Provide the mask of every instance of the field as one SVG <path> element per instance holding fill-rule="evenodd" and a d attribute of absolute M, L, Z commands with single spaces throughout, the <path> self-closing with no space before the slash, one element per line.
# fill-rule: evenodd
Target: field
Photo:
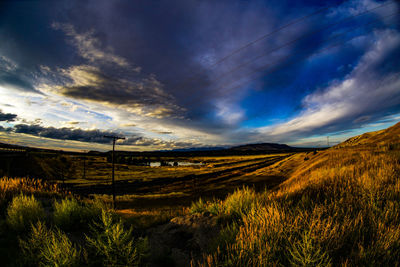
<path fill-rule="evenodd" d="M 34 265 L 51 266 L 77 266 L 95 264 L 99 266 L 334 266 L 399 266 L 400 245 L 400 123 L 388 129 L 359 136 L 326 150 L 309 152 L 250 156 L 199 157 L 179 158 L 179 161 L 202 163 L 190 166 L 166 166 L 154 167 L 117 164 L 117 210 L 110 209 L 110 163 L 100 156 L 86 157 L 84 180 L 81 159 L 76 155 L 63 155 L 68 159 L 62 160 L 72 171 L 61 168 L 64 175 L 56 184 L 32 179 L 3 178 L 0 182 L 0 205 L 1 209 L 0 238 L 1 256 L 7 266 L 25 265 L 29 262 Z M 43 166 L 51 166 L 50 162 L 42 161 Z"/>
<path fill-rule="evenodd" d="M 246 185 L 261 189 L 274 186 L 280 182 L 283 176 L 279 174 L 265 171 L 265 169 L 292 156 L 292 154 L 272 154 L 268 155 L 203 157 L 179 158 L 179 162 L 193 162 L 201 164 L 188 166 L 160 166 L 156 167 L 144 166 L 137 166 L 125 164 L 115 164 L 115 186 L 119 208 L 170 208 L 180 208 L 184 206 L 190 206 L 191 202 L 200 197 L 207 198 L 224 197 L 238 187 Z M 65 180 L 68 190 L 83 195 L 101 195 L 106 202 L 111 200 L 111 164 L 101 157 L 87 157 L 85 163 L 79 158 L 70 157 L 71 169 L 76 171 Z M 162 157 L 161 160 L 167 161 L 172 159 Z"/>

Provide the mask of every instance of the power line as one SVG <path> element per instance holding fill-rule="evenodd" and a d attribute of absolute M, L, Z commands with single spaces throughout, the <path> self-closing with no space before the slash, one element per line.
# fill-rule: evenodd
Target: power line
<path fill-rule="evenodd" d="M 220 90 L 233 84 L 236 82 L 246 78 L 252 75 L 261 71 L 264 71 L 270 67 L 287 59 L 291 57 L 291 54 L 271 63 L 266 64 L 258 68 L 239 78 L 224 84 L 214 90 Z M 338 34 L 332 36 L 325 41 L 334 39 L 344 35 L 361 27 L 357 26 Z M 323 52 L 324 50 L 328 50 L 338 46 L 339 45 L 346 42 L 358 37 L 357 35 L 349 40 L 342 42 L 340 42 L 317 51 L 313 54 Z M 284 65 L 276 69 L 269 71 L 268 73 L 274 72 L 285 66 L 290 65 L 303 60 L 313 55 L 303 57 L 299 59 Z M 365 27 L 372 24 L 380 22 L 380 20 L 378 19 L 373 21 L 363 25 L 361 26 Z M 395 12 L 385 17 L 384 19 L 387 19 L 399 13 L 400 12 Z M 229 90 L 235 89 L 242 86 L 243 81 L 238 85 L 231 88 Z M 379 5 L 381 6 L 362 12 L 364 14 L 382 6 L 383 5 Z M 188 103 L 192 103 L 197 100 L 198 96 L 192 100 Z M 354 16 L 359 16 L 362 14 L 358 14 Z M 345 18 L 348 19 L 352 16 Z"/>
<path fill-rule="evenodd" d="M 294 63 L 302 61 L 314 55 L 336 47 L 339 46 L 344 43 L 352 40 L 358 37 L 359 36 L 356 36 L 349 39 L 329 46 L 322 49 L 318 50 L 312 55 L 307 56 L 294 61 L 295 62 L 290 62 L 279 67 L 280 68 L 271 69 L 271 70 L 267 72 L 269 74 L 278 70 L 286 66 L 294 64 Z M 250 76 L 261 71 L 265 71 L 266 69 L 272 65 L 273 64 L 267 64 L 249 73 L 245 76 L 239 79 L 239 80 Z M 238 88 L 242 86 L 243 82 L 242 82 L 238 85 L 230 88 L 230 90 Z M 287 56 L 281 59 L 280 60 L 280 61 L 284 61 L 286 59 L 290 57 L 291 56 Z M 399 13 L 400 12 L 397 12 L 385 18 L 388 18 L 395 15 Z M 228 87 L 225 85 L 220 87 L 216 90 L 224 89 L 222 88 Z M 267 73 L 263 73 L 264 76 Z M 228 84 L 228 85 L 232 84 L 232 82 Z"/>
<path fill-rule="evenodd" d="M 329 25 L 301 36 L 290 41 L 283 45 L 277 47 L 266 53 L 261 54 L 257 56 L 251 60 L 238 66 L 219 76 L 217 79 L 220 79 L 227 75 L 228 75 L 258 59 L 292 44 L 308 36 L 311 36 L 319 32 L 339 24 L 344 22 L 366 14 L 374 10 L 390 5 L 395 3 L 385 3 L 375 7 L 361 12 L 355 15 L 349 16 L 339 21 Z M 213 67 L 224 61 L 228 58 L 234 55 L 257 42 L 271 36 L 288 27 L 315 15 L 324 11 L 332 7 L 326 7 L 308 15 L 291 22 L 257 39 L 234 51 L 227 56 L 219 60 L 214 64 L 209 67 Z M 201 78 L 200 72 L 198 76 L 192 77 L 181 83 L 181 87 L 180 85 L 177 89 L 181 89 L 188 83 L 186 82 L 195 81 Z"/>
<path fill-rule="evenodd" d="M 224 85 L 217 88 L 216 90 L 219 90 L 224 88 L 237 81 L 260 71 L 266 70 L 264 69 L 267 67 L 272 66 L 275 62 L 273 63 L 269 63 L 258 68 L 244 76 L 236 80 L 232 81 L 231 80 L 228 84 L 224 84 Z M 339 34 L 332 36 L 326 40 L 324 41 L 327 41 L 335 39 L 348 33 L 359 28 L 358 26 L 357 26 Z M 380 22 L 379 20 L 375 20 L 375 21 L 368 23 L 362 26 L 368 26 L 375 23 Z M 291 57 L 291 54 L 280 59 L 279 61 L 283 61 Z M 392 14 L 391 14 L 384 19 L 386 19 L 391 17 L 399 13 L 400 12 L 396 12 Z M 357 36 L 350 39 L 351 40 L 357 37 L 359 36 Z M 300 61 L 306 58 L 309 58 L 307 57 L 303 58 Z M 324 49 L 320 50 L 323 51 Z M 337 46 L 336 44 L 335 47 Z"/>
<path fill-rule="evenodd" d="M 214 80 L 214 82 L 219 80 L 228 75 L 235 72 L 240 69 L 258 60 L 259 59 L 264 57 L 283 48 L 291 45 L 299 41 L 300 40 L 313 35 L 322 31 L 330 28 L 346 21 L 354 19 L 358 17 L 366 14 L 376 9 L 381 8 L 389 4 L 385 4 L 379 6 L 360 13 L 359 14 L 347 17 L 337 22 L 331 24 L 327 26 L 313 31 L 309 33 L 303 35 L 273 49 L 268 51 L 268 52 L 260 54 L 256 56 L 252 59 L 222 74 Z"/>
<path fill-rule="evenodd" d="M 227 55 L 219 59 L 214 63 L 207 67 L 212 68 L 220 64 L 225 61 L 229 58 L 235 55 L 249 47 L 267 38 L 272 36 L 277 33 L 289 27 L 299 23 L 305 20 L 323 12 L 337 5 L 333 5 L 331 6 L 330 6 L 319 9 L 316 11 L 307 15 L 294 20 L 278 28 L 277 28 L 270 32 L 265 34 L 254 40 L 234 50 Z M 180 87 L 188 82 L 195 80 L 202 73 L 195 73 L 182 82 Z M 345 2 L 344 0 L 342 3 Z M 173 86 L 176 87 L 178 86 Z"/>
<path fill-rule="evenodd" d="M 352 40 L 358 37 L 359 36 L 355 36 L 347 40 L 343 41 L 332 45 L 322 49 L 318 50 L 312 55 L 298 59 L 293 62 L 290 62 L 278 68 L 273 69 L 266 73 L 268 73 L 269 74 L 278 71 L 282 68 L 289 65 L 295 64 L 295 63 L 306 59 L 314 55 L 336 47 L 344 43 Z M 337 34 L 326 40 L 331 40 L 348 33 L 359 28 L 359 26 L 357 26 L 339 34 Z M 272 64 L 267 64 L 260 68 L 239 79 L 239 81 L 244 78 L 248 77 L 259 71 L 265 70 L 268 66 L 274 65 Z M 364 27 L 380 22 L 380 20 L 375 20 L 366 24 L 362 25 Z M 385 17 L 383 20 L 385 20 L 396 15 L 400 13 L 400 12 L 395 12 Z M 247 81 L 243 82 L 242 82 L 238 85 L 228 89 L 232 90 L 240 87 Z M 286 59 L 290 57 L 291 56 L 287 56 L 285 57 L 280 59 L 280 61 L 284 61 Z M 227 87 L 226 85 L 219 87 L 217 90 Z"/>
<path fill-rule="evenodd" d="M 277 33 L 282 30 L 287 28 L 298 23 L 307 19 L 313 16 L 323 12 L 331 8 L 333 6 L 327 6 L 329 7 L 322 8 L 312 13 L 298 19 L 292 21 L 276 29 L 271 32 L 264 35 L 233 51 L 231 53 L 224 57 L 219 60 L 209 67 L 213 67 L 223 62 L 230 57 L 251 46 L 256 43 L 261 41 Z"/>

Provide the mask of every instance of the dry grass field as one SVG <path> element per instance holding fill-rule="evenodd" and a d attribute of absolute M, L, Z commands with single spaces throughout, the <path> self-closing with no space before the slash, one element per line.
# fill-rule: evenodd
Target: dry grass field
<path fill-rule="evenodd" d="M 258 190 L 274 186 L 281 182 L 284 177 L 282 173 L 278 173 L 265 169 L 292 156 L 292 154 L 272 154 L 264 155 L 205 157 L 180 158 L 180 161 L 202 163 L 198 165 L 180 166 L 160 166 L 156 167 L 115 164 L 116 193 L 119 208 L 155 208 L 178 209 L 187 206 L 199 197 L 207 198 L 224 197 L 238 187 L 245 185 L 257 187 Z M 65 180 L 68 190 L 76 193 L 100 197 L 107 202 L 111 201 L 111 164 L 101 157 L 91 157 L 86 160 L 84 176 L 83 162 L 78 158 L 70 157 L 71 169 L 75 171 Z"/>
<path fill-rule="evenodd" d="M 249 189 L 239 190 L 221 202 L 195 203 L 192 207 L 192 212 L 213 212 L 219 216 L 231 218 L 220 234 L 219 243 L 215 250 L 204 255 L 203 259 L 192 264 L 204 266 L 269 266 L 273 265 L 318 266 L 399 266 L 400 252 L 400 123 L 387 130 L 363 135 L 349 140 L 335 147 L 314 155 L 308 155 L 308 159 L 291 171 L 287 180 L 274 190 L 256 194 Z"/>
<path fill-rule="evenodd" d="M 4 178 L 0 179 L 0 236 L 1 258 L 6 266 L 79 266 L 93 264 L 101 266 L 289 266 L 399 266 L 400 249 L 400 123 L 389 129 L 356 137 L 324 151 L 278 155 L 195 158 L 204 165 L 173 167 L 153 167 L 118 165 L 118 210 L 110 210 L 109 201 L 109 163 L 94 157 L 87 166 L 87 179 L 68 177 L 66 187 L 33 179 Z M 93 199 L 84 196 L 97 196 Z"/>

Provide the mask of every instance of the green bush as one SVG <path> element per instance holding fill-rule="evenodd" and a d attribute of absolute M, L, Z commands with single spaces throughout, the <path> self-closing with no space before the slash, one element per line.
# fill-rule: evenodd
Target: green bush
<path fill-rule="evenodd" d="M 48 241 L 49 237 L 49 232 L 43 222 L 38 221 L 36 225 L 32 225 L 32 229 L 29 238 L 26 240 L 19 240 L 24 262 L 24 265 L 37 266 L 41 261 L 42 255 L 41 257 L 41 252 L 44 247 Z"/>
<path fill-rule="evenodd" d="M 105 207 L 103 203 L 96 201 L 84 205 L 80 203 L 75 199 L 68 198 L 54 203 L 54 214 L 53 216 L 55 225 L 65 230 L 72 230 L 74 229 L 79 230 L 83 228 L 85 229 L 88 227 L 88 223 L 101 217 L 101 212 Z"/>
<path fill-rule="evenodd" d="M 11 228 L 17 231 L 23 231 L 28 229 L 31 224 L 37 222 L 45 217 L 45 213 L 43 208 L 39 201 L 38 201 L 32 196 L 26 196 L 21 194 L 21 195 L 14 197 L 11 202 L 7 210 L 7 222 Z"/>
<path fill-rule="evenodd" d="M 85 209 L 84 213 L 85 221 L 92 221 L 94 220 L 100 222 L 100 219 L 102 215 L 102 211 L 104 210 L 108 210 L 110 208 L 106 204 L 98 198 L 95 198 L 94 200 L 90 202 L 85 205 Z"/>
<path fill-rule="evenodd" d="M 19 240 L 22 253 L 24 266 L 79 266 L 80 260 L 80 252 L 72 243 L 66 235 L 58 229 L 54 231 L 47 229 L 43 223 L 39 221 L 36 225 L 32 225 L 32 230 L 28 239 L 24 240 Z"/>
<path fill-rule="evenodd" d="M 53 216 L 55 225 L 63 229 L 71 229 L 77 227 L 81 224 L 81 220 L 84 210 L 82 206 L 74 199 L 64 199 L 59 202 L 56 201 L 54 204 L 54 212 Z"/>
<path fill-rule="evenodd" d="M 80 252 L 72 243 L 66 234 L 61 231 L 62 230 L 57 229 L 56 231 L 51 231 L 51 232 L 45 246 L 44 245 L 41 255 L 42 255 L 43 263 L 40 265 L 49 266 L 80 266 Z"/>
<path fill-rule="evenodd" d="M 148 250 L 147 239 L 134 242 L 132 235 L 132 228 L 125 230 L 121 221 L 115 222 L 111 214 L 103 210 L 101 217 L 101 223 L 95 223 L 93 228 L 91 237 L 86 236 L 87 243 L 89 248 L 89 257 L 88 262 L 93 265 L 114 266 L 141 266 L 142 262 L 146 255 Z"/>

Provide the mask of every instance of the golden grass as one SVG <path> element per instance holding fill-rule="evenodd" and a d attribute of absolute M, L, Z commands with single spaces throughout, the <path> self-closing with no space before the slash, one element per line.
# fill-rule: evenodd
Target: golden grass
<path fill-rule="evenodd" d="M 25 193 L 48 192 L 52 192 L 56 193 L 60 191 L 60 190 L 57 184 L 50 184 L 41 180 L 37 179 L 21 178 L 12 178 L 4 177 L 0 179 L 0 192 L 14 192 Z"/>
<path fill-rule="evenodd" d="M 231 203 L 243 212 L 235 212 L 241 215 L 237 222 L 239 226 L 235 233 L 234 241 L 222 242 L 217 250 L 207 255 L 199 262 L 192 262 L 193 265 L 208 266 L 269 266 L 274 265 L 335 266 L 382 265 L 399 266 L 400 249 L 400 151 L 391 149 L 357 147 L 351 148 L 330 149 L 316 154 L 308 154 L 309 159 L 300 164 L 298 160 L 295 169 L 287 180 L 276 191 L 252 195 L 252 204 L 246 204 L 246 208 L 240 206 L 241 200 L 250 194 L 248 189 L 236 192 L 224 201 L 204 203 L 202 211 L 219 209 L 215 214 L 227 214 L 226 204 Z M 279 163 L 290 165 L 287 161 Z"/>
<path fill-rule="evenodd" d="M 59 187 L 57 184 L 51 184 L 44 181 L 38 179 L 22 178 L 10 178 L 4 177 L 0 179 L 0 208 L 2 208 L 16 195 L 20 194 L 42 196 L 53 196 L 65 194 Z"/>

